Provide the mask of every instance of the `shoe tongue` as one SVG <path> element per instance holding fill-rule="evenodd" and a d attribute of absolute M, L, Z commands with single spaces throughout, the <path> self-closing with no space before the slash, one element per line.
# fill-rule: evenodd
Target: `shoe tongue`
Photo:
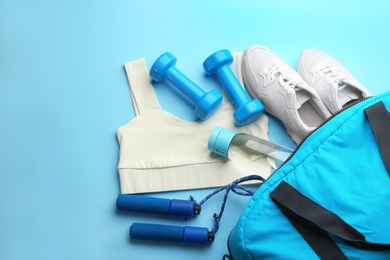
<path fill-rule="evenodd" d="M 362 95 L 360 91 L 356 88 L 344 81 L 343 83 L 343 81 L 339 83 L 339 85 L 337 94 L 338 96 L 339 104 L 341 107 L 343 106 L 350 101 L 362 98 Z"/>
<path fill-rule="evenodd" d="M 295 92 L 296 96 L 296 104 L 298 110 L 305 102 L 306 102 L 311 98 L 311 94 L 304 89 L 300 88 L 296 88 Z"/>

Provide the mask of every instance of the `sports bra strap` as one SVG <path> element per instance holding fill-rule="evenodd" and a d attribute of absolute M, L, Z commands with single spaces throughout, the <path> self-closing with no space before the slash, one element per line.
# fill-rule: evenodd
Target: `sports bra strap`
<path fill-rule="evenodd" d="M 136 116 L 140 115 L 144 112 L 148 110 L 157 109 L 161 109 L 161 108 L 151 83 L 146 64 L 144 59 L 141 59 L 125 63 L 125 68 L 129 84 L 130 91 L 134 109 Z"/>
<path fill-rule="evenodd" d="M 230 65 L 231 68 L 240 83 L 241 87 L 245 90 L 245 86 L 243 80 L 241 67 L 242 59 L 242 53 L 240 52 L 232 52 L 233 60 L 233 61 Z M 227 106 L 234 107 L 234 105 L 230 100 L 229 102 L 230 98 L 229 95 L 224 87 L 221 87 L 221 91 L 223 98 L 222 102 L 223 106 Z"/>
<path fill-rule="evenodd" d="M 244 85 L 242 74 L 241 63 L 242 65 L 242 53 L 240 52 L 232 52 L 232 55 L 234 59 L 231 65 L 231 67 L 236 76 L 240 83 L 245 90 Z"/>

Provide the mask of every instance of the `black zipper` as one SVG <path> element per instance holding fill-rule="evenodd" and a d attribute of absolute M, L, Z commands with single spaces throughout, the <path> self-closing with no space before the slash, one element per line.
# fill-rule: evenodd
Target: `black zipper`
<path fill-rule="evenodd" d="M 295 148 L 293 151 L 283 163 L 272 173 L 268 177 L 263 183 L 264 183 L 270 179 L 272 175 L 273 175 L 284 165 L 289 161 L 301 146 L 307 138 L 324 125 L 336 116 L 347 109 L 355 105 L 372 97 L 373 96 L 368 96 L 351 102 L 344 106 L 329 117 L 323 122 L 309 133 Z M 234 229 L 234 227 L 231 232 L 229 234 L 227 241 L 228 255 L 224 254 L 223 259 L 224 260 L 226 259 L 226 256 L 229 260 L 233 260 L 229 244 L 230 238 L 231 235 Z"/>
<path fill-rule="evenodd" d="M 230 260 L 234 260 L 230 249 L 229 243 L 231 235 L 234 229 L 234 227 L 229 234 L 228 237 L 227 241 L 228 255 L 225 254 L 223 257 L 223 260 L 225 260 L 227 258 Z"/>

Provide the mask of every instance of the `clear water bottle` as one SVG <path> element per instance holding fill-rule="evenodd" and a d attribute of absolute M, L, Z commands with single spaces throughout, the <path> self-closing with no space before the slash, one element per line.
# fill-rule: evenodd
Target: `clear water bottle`
<path fill-rule="evenodd" d="M 285 147 L 246 133 L 237 133 L 217 126 L 211 133 L 208 143 L 208 149 L 213 152 L 227 158 L 238 165 L 244 168 L 252 173 L 261 175 L 266 178 L 272 172 L 282 163 L 288 158 L 293 151 L 292 149 Z"/>

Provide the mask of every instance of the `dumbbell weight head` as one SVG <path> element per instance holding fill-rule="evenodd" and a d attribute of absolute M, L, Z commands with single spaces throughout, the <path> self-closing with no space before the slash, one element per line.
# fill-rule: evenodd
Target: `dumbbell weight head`
<path fill-rule="evenodd" d="M 233 57 L 229 51 L 227 50 L 221 50 L 211 55 L 204 61 L 203 66 L 204 69 L 207 75 L 211 76 L 214 75 L 219 68 L 224 66 L 227 65 L 229 66 L 233 61 Z"/>
<path fill-rule="evenodd" d="M 202 120 L 204 120 L 208 118 L 217 110 L 218 110 L 221 105 L 222 99 L 222 95 L 216 90 L 212 90 L 202 96 L 201 100 L 200 100 L 195 108 L 195 114 Z"/>
<path fill-rule="evenodd" d="M 255 99 L 248 102 L 242 105 L 234 112 L 233 116 L 236 123 L 241 126 L 241 125 L 245 125 L 250 123 L 254 121 L 263 113 L 264 109 L 264 107 L 260 101 Z"/>
<path fill-rule="evenodd" d="M 175 66 L 177 59 L 174 55 L 168 52 L 162 54 L 154 63 L 150 71 L 150 75 L 153 80 L 157 82 L 161 82 L 165 77 L 167 73 L 168 70 L 173 66 Z"/>

